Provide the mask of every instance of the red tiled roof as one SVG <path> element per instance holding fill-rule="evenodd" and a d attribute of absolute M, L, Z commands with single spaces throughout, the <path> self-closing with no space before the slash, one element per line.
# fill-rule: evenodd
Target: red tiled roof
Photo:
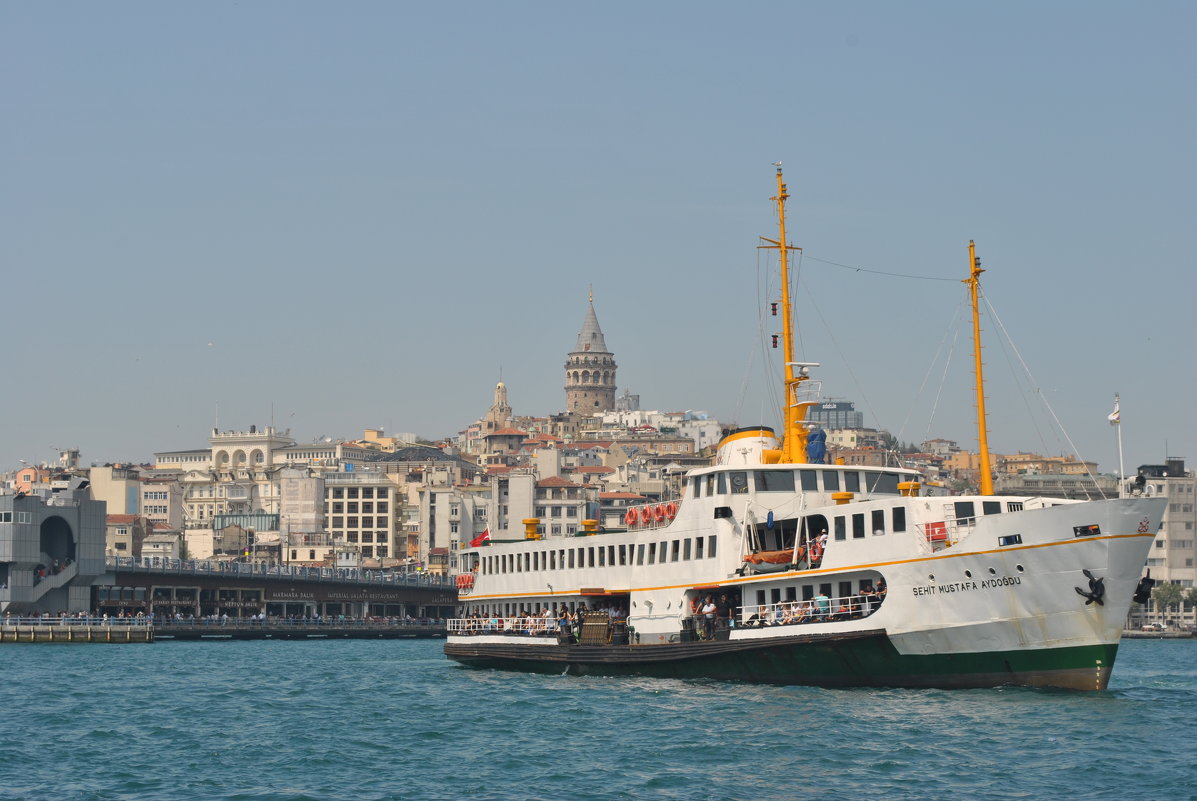
<path fill-rule="evenodd" d="M 629 492 L 599 492 L 599 498 L 605 500 L 617 500 L 621 499 L 632 500 L 642 500 L 646 498 L 645 496 Z"/>
<path fill-rule="evenodd" d="M 486 472 L 489 475 L 512 472 L 513 468 L 505 465 L 491 465 L 487 467 Z"/>
<path fill-rule="evenodd" d="M 130 524 L 138 520 L 139 516 L 138 515 L 116 514 L 108 514 L 106 517 L 106 522 L 110 524 Z"/>
<path fill-rule="evenodd" d="M 552 488 L 557 487 L 580 487 L 581 485 L 560 477 L 552 476 L 537 482 L 536 486 Z"/>

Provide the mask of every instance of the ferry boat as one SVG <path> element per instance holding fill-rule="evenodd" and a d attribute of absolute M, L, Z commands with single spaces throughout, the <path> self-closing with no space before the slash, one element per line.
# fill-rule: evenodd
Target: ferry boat
<path fill-rule="evenodd" d="M 597 520 L 584 521 L 582 536 L 541 538 L 536 519 L 527 520 L 527 539 L 463 549 L 459 591 L 464 617 L 450 621 L 444 652 L 450 658 L 468 666 L 556 673 L 701 678 L 801 685 L 967 688 L 1019 685 L 1101 690 L 1108 684 L 1130 602 L 1146 600 L 1152 581 L 1139 577 L 1166 507 L 1163 498 L 1129 497 L 1091 501 L 993 495 L 990 471 L 982 469 L 979 495 L 932 495 L 913 469 L 816 463 L 808 451 L 807 410 L 819 400 L 810 373 L 818 364 L 795 362 L 785 226 L 786 186 L 778 166 L 776 198 L 779 237 L 764 241 L 779 253 L 786 400 L 781 434 L 764 425 L 729 432 L 719 445 L 714 465 L 687 472 L 680 499 L 628 508 L 625 530 L 599 532 Z M 970 269 L 981 464 L 988 465 L 977 306 L 980 264 L 970 242 Z"/>

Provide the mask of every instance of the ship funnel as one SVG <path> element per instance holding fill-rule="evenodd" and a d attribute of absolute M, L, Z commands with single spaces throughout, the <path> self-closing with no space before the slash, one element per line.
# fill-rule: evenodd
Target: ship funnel
<path fill-rule="evenodd" d="M 757 465 L 777 462 L 776 457 L 766 452 L 776 452 L 780 447 L 780 442 L 772 428 L 765 425 L 738 429 L 726 433 L 718 446 L 716 464 L 723 465 Z"/>

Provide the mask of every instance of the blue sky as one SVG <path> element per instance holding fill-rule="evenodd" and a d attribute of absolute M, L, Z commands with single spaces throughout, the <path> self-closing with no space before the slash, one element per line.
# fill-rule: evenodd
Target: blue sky
<path fill-rule="evenodd" d="M 1185 2 L 647 3 L 0 3 L 0 247 L 9 371 L 1 397 L 0 469 L 53 457 L 52 447 L 80 446 L 85 461 L 148 461 L 153 451 L 204 446 L 218 409 L 222 429 L 274 422 L 300 438 L 355 437 L 374 425 L 434 437 L 455 433 L 486 410 L 501 371 L 517 414 L 549 414 L 563 407 L 563 364 L 583 319 L 590 285 L 620 380 L 647 408 L 700 409 L 743 424 L 776 421 L 777 391 L 760 344 L 776 327 L 759 314 L 776 292 L 755 245 L 772 233 L 773 161 L 784 161 L 791 196 L 789 238 L 804 249 L 797 308 L 803 359 L 820 362 L 825 395 L 856 400 L 868 423 L 915 442 L 936 435 L 975 447 L 968 338 L 949 333 L 963 296 L 969 238 L 985 264 L 984 289 L 1034 377 L 1031 384 L 985 320 L 992 450 L 1071 453 L 1039 399 L 1046 398 L 1082 455 L 1113 471 L 1118 453 L 1106 415 L 1121 392 L 1127 467 L 1179 455 L 1195 460 L 1193 219 L 1197 6 Z M 956 346 L 941 390 L 942 353 L 944 339 Z"/>

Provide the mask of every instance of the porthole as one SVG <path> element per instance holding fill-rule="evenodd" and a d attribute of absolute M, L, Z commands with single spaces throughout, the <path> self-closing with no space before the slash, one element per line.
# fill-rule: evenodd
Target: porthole
<path fill-rule="evenodd" d="M 996 569 L 995 569 L 991 567 L 987 571 L 992 575 L 996 575 L 997 573 Z"/>
<path fill-rule="evenodd" d="M 929 580 L 931 581 L 935 581 L 935 577 L 934 574 L 929 574 Z"/>
<path fill-rule="evenodd" d="M 1017 571 L 1020 573 L 1024 572 L 1024 566 L 1020 564 L 1019 563 L 1016 567 Z"/>
<path fill-rule="evenodd" d="M 965 569 L 964 574 L 967 578 L 972 578 L 972 574 L 971 570 L 966 570 Z"/>

